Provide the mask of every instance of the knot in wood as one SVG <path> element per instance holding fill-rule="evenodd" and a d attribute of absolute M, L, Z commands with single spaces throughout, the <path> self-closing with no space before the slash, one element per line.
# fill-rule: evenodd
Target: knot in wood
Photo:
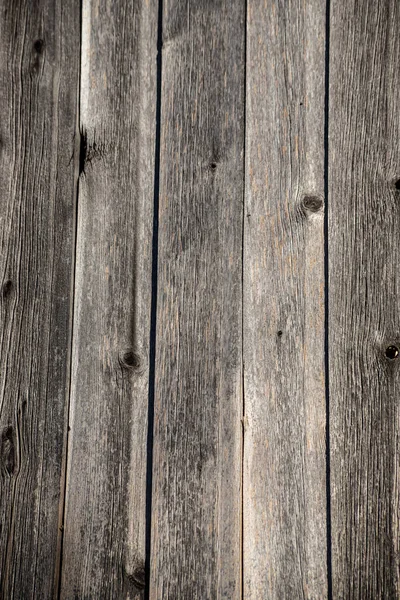
<path fill-rule="evenodd" d="M 302 203 L 305 210 L 309 212 L 317 212 L 321 209 L 323 205 L 323 201 L 320 197 L 313 195 L 308 195 L 303 198 L 303 199 Z"/>
<path fill-rule="evenodd" d="M 385 351 L 385 355 L 389 360 L 393 360 L 399 357 L 399 348 L 396 346 L 392 344 L 388 346 Z"/>
<path fill-rule="evenodd" d="M 135 567 L 131 573 L 127 574 L 128 581 L 138 590 L 143 590 L 145 587 L 145 565 L 140 563 Z"/>
<path fill-rule="evenodd" d="M 119 358 L 119 362 L 122 368 L 131 371 L 139 371 L 142 366 L 142 361 L 141 357 L 139 353 L 132 349 L 127 349 L 120 353 Z"/>

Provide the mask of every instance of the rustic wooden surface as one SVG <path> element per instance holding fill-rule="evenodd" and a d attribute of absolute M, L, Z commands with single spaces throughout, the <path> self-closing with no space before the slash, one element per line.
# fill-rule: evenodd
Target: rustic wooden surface
<path fill-rule="evenodd" d="M 0 595 L 1 599 L 50 598 L 56 593 L 60 542 L 59 502 L 62 497 L 62 479 L 69 369 L 71 286 L 73 263 L 73 237 L 76 188 L 74 155 L 79 81 L 79 7 L 71 1 L 38 0 L 33 11 L 30 2 L 0 0 L 0 287 Z"/>
<path fill-rule="evenodd" d="M 394 0 L 376 4 L 371 0 L 361 3 L 353 1 L 331 4 L 329 135 L 329 329 L 332 522 L 333 598 L 366 599 L 400 598 L 399 567 L 399 495 L 400 491 L 399 466 L 399 360 L 385 357 L 386 348 L 399 343 L 400 282 L 398 253 L 400 244 L 400 192 L 394 185 L 400 177 L 400 70 L 400 4 Z"/>
<path fill-rule="evenodd" d="M 169 0 L 164 4 L 163 33 L 158 277 L 154 448 L 150 598 L 192 598 L 239 598 L 241 594 L 241 418 L 242 414 L 241 319 L 241 274 L 243 193 L 245 14 L 243 2 L 222 0 L 216 3 Z"/>
<path fill-rule="evenodd" d="M 149 338 L 151 294 L 151 246 L 152 242 L 157 29 L 157 5 L 140 0 L 132 2 L 94 1 L 83 4 L 80 118 L 81 136 L 81 172 L 79 180 L 77 247 L 71 388 L 71 405 L 61 598 L 143 598 L 145 551 L 146 451 L 148 398 Z"/>
<path fill-rule="evenodd" d="M 324 113 L 325 37 L 325 6 L 317 1 L 272 3 L 267 11 L 261 0 L 249 0 L 247 27 L 246 130 L 246 196 L 244 234 L 244 381 L 245 389 L 244 454 L 244 599 L 325 598 L 327 593 L 325 443 L 324 317 Z"/>
<path fill-rule="evenodd" d="M 6 600 L 44 599 L 229 600 L 375 600 L 400 598 L 399 365 L 400 361 L 398 248 L 400 244 L 400 40 L 400 5 L 394 0 L 357 2 L 229 0 L 132 0 L 37 1 L 0 0 L 0 598 Z"/>

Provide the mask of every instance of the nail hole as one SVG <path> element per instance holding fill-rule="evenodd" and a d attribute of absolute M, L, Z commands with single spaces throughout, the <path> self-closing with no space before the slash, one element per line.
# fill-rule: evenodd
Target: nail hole
<path fill-rule="evenodd" d="M 277 333 L 278 337 L 281 337 L 283 335 L 283 331 L 281 330 L 280 329 Z"/>
<path fill-rule="evenodd" d="M 136 370 L 140 368 L 141 364 L 141 359 L 139 355 L 132 350 L 128 350 L 123 352 L 119 359 L 122 367 L 129 369 Z"/>
<path fill-rule="evenodd" d="M 15 439 L 13 427 L 9 426 L 3 430 L 1 437 L 0 448 L 0 464 L 4 467 L 6 472 L 10 476 L 14 473 L 15 467 Z"/>
<path fill-rule="evenodd" d="M 311 212 L 316 212 L 320 210 L 323 204 L 323 202 L 321 198 L 317 196 L 305 196 L 303 199 L 303 205 L 305 209 Z"/>
<path fill-rule="evenodd" d="M 215 162 L 211 162 L 209 166 L 209 167 L 211 171 L 215 171 L 217 168 L 217 163 Z"/>
<path fill-rule="evenodd" d="M 11 280 L 8 280 L 3 284 L 2 289 L 2 294 L 4 298 L 7 298 L 11 293 L 13 288 L 13 284 Z"/>
<path fill-rule="evenodd" d="M 393 345 L 391 345 L 387 347 L 385 353 L 386 357 L 390 360 L 393 360 L 398 357 L 399 353 L 399 348 Z"/>
<path fill-rule="evenodd" d="M 33 45 L 34 50 L 39 54 L 41 54 L 43 50 L 44 45 L 44 41 L 41 39 L 39 39 L 35 41 Z"/>
<path fill-rule="evenodd" d="M 400 179 L 399 179 L 395 181 L 394 184 L 395 189 L 400 191 Z"/>

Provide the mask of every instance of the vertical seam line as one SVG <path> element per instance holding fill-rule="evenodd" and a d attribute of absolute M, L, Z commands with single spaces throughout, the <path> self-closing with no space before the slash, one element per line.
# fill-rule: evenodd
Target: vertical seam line
<path fill-rule="evenodd" d="M 242 316 L 241 348 L 242 354 L 241 366 L 242 370 L 242 425 L 241 479 L 241 576 L 241 598 L 244 599 L 244 474 L 245 422 L 245 372 L 244 349 L 244 336 L 245 332 L 244 319 L 244 271 L 245 249 L 244 245 L 245 239 L 245 222 L 246 200 L 246 106 L 247 84 L 247 30 L 248 8 L 248 1 L 245 0 L 244 14 L 245 18 L 244 23 L 244 72 L 243 77 L 244 91 L 243 100 L 244 104 L 243 113 L 243 195 L 242 218 L 242 271 L 241 276 L 242 288 L 241 292 L 242 296 L 241 308 Z"/>
<path fill-rule="evenodd" d="M 73 225 L 74 223 L 73 238 L 73 255 L 72 259 L 70 321 L 69 364 L 69 372 L 66 395 L 67 400 L 66 413 L 66 431 L 64 451 L 63 474 L 61 485 L 62 510 L 61 529 L 61 536 L 57 569 L 58 582 L 57 591 L 57 599 L 59 600 L 61 596 L 63 561 L 66 500 L 67 493 L 68 471 L 70 417 L 71 401 L 72 379 L 72 361 L 74 338 L 74 325 L 75 305 L 76 283 L 76 265 L 77 249 L 78 227 L 78 213 L 80 172 L 81 156 L 82 149 L 80 120 L 81 104 L 82 72 L 81 66 L 82 56 L 82 32 L 83 24 L 82 20 L 83 4 L 83 0 L 80 0 L 79 15 L 79 52 L 78 75 L 75 142 L 74 155 L 76 187 Z"/>
<path fill-rule="evenodd" d="M 326 516 L 327 554 L 326 558 L 327 562 L 327 588 L 328 600 L 332 600 L 333 596 L 332 587 L 332 543 L 331 502 L 331 474 L 330 451 L 330 402 L 329 367 L 329 271 L 328 222 L 329 154 L 329 85 L 330 81 L 329 77 L 330 49 L 330 0 L 326 0 L 325 57 L 325 97 L 324 146 L 324 189 L 325 203 L 324 226 L 324 273 L 325 293 L 324 297 L 325 305 L 325 337 L 324 344 L 325 366 L 326 414 Z"/>
<path fill-rule="evenodd" d="M 158 270 L 158 240 L 159 218 L 160 172 L 161 118 L 162 72 L 162 54 L 163 2 L 159 0 L 158 9 L 157 38 L 156 94 L 156 112 L 154 157 L 153 228 L 152 248 L 151 301 L 149 354 L 149 376 L 148 409 L 147 449 L 146 472 L 146 530 L 145 553 L 145 581 L 144 600 L 150 600 L 150 587 L 151 573 L 150 569 L 151 557 L 152 503 L 153 481 L 153 453 L 154 431 L 155 391 L 156 338 L 157 312 Z"/>

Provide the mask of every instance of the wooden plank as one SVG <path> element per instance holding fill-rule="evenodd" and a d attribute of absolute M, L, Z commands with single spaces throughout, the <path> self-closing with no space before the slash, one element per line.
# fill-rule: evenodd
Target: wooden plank
<path fill-rule="evenodd" d="M 246 147 L 246 192 L 244 238 L 244 368 L 245 403 L 244 438 L 244 594 L 245 599 L 323 598 L 327 596 L 326 537 L 324 330 L 324 106 L 325 6 L 316 0 L 263 2 L 259 0 L 249 0 L 247 20 Z"/>
<path fill-rule="evenodd" d="M 174 599 L 239 598 L 241 590 L 241 434 L 242 396 L 241 341 L 241 272 L 242 266 L 244 61 L 245 3 L 241 1 L 196 2 L 169 0 L 164 4 L 163 28 L 159 237 L 153 485 L 150 599 Z"/>
<path fill-rule="evenodd" d="M 0 0 L 0 206 L 0 578 L 0 597 L 5 599 L 46 598 L 56 597 L 60 543 L 59 502 L 63 497 L 62 474 L 66 434 L 66 385 L 69 375 L 70 315 L 77 171 L 76 139 L 79 74 L 79 5 L 69 0 L 37 0 L 33 10 L 30 2 Z"/>
<path fill-rule="evenodd" d="M 399 344 L 400 280 L 398 264 L 398 251 L 400 244 L 400 193 L 394 184 L 400 177 L 400 70 L 400 4 L 395 0 L 380 3 L 351 1 L 331 3 L 329 142 L 329 341 L 330 381 L 333 598 L 357 598 L 392 599 L 400 597 L 399 566 L 400 537 L 399 530 L 400 465 L 399 460 L 399 395 L 400 391 L 399 358 L 386 358 L 386 348 Z"/>
<path fill-rule="evenodd" d="M 151 301 L 151 266 L 156 88 L 157 3 L 144 1 L 87 0 L 83 3 L 82 24 L 82 63 L 81 86 L 82 172 L 79 183 L 76 282 L 72 367 L 70 436 L 61 598 L 143 598 L 145 549 L 146 459 L 150 311 Z"/>

